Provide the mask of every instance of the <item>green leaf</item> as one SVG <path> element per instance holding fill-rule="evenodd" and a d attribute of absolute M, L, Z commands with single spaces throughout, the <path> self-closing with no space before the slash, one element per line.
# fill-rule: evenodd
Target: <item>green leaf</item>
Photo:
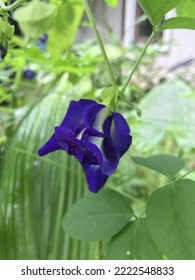
<path fill-rule="evenodd" d="M 112 7 L 116 7 L 118 3 L 118 0 L 104 0 L 107 4 L 108 6 Z"/>
<path fill-rule="evenodd" d="M 104 190 L 96 194 L 91 194 L 83 198 L 73 205 L 67 213 L 64 218 L 62 224 L 65 231 L 71 236 L 77 239 L 90 241 L 99 240 L 106 240 L 110 239 L 113 235 L 120 231 L 128 222 L 133 215 L 133 212 L 130 205 L 130 201 L 125 198 L 116 192 L 111 190 Z"/>
<path fill-rule="evenodd" d="M 56 8 L 56 6 L 39 0 L 34 0 L 32 1 L 26 5 L 19 8 L 14 11 L 13 16 L 14 19 L 19 23 L 20 27 L 27 37 L 37 37 L 47 32 L 53 21 Z"/>
<path fill-rule="evenodd" d="M 139 3 L 141 7 L 147 15 L 150 21 L 153 26 L 157 26 L 159 23 L 167 13 L 177 6 L 182 0 L 157 0 L 138 0 Z"/>
<path fill-rule="evenodd" d="M 116 92 L 114 88 L 113 87 L 109 87 L 107 88 L 102 91 L 100 96 L 103 104 L 106 106 L 107 106 L 112 110 L 110 111 L 114 111 L 115 107 L 115 98 Z"/>
<path fill-rule="evenodd" d="M 76 35 L 77 30 L 79 26 L 83 13 L 83 8 L 82 1 L 80 0 L 66 0 L 68 1 L 63 1 L 63 2 L 58 8 L 58 9 L 54 24 L 49 34 L 48 43 L 48 50 L 51 55 L 56 58 L 58 58 L 65 52 L 69 50 L 72 45 Z"/>
<path fill-rule="evenodd" d="M 159 189 L 152 194 L 149 199 L 146 210 L 146 217 L 148 228 L 154 241 L 158 247 L 164 254 L 168 259 L 179 260 L 195 260 L 195 224 L 194 220 L 195 214 L 195 181 L 184 179 L 186 180 L 180 180 L 174 183 L 174 185 L 169 185 Z"/>
<path fill-rule="evenodd" d="M 131 260 L 135 259 L 142 260 L 157 260 L 162 259 L 162 254 L 157 247 L 149 234 L 145 218 L 137 220 L 133 222 L 128 223 L 126 227 L 116 235 L 112 239 L 108 249 L 108 253 L 107 258 L 114 260 Z"/>
<path fill-rule="evenodd" d="M 164 21 L 160 28 L 161 31 L 168 29 L 190 29 L 195 30 L 195 18 L 181 17 L 173 17 L 175 18 L 171 18 Z"/>
<path fill-rule="evenodd" d="M 164 141 L 167 135 L 168 134 L 177 144 L 181 146 L 183 150 L 189 150 L 195 146 L 194 136 L 195 134 L 195 95 L 193 89 L 183 82 L 179 80 L 174 80 L 163 83 L 153 88 L 142 100 L 139 105 L 142 112 L 142 122 L 137 122 L 131 127 L 134 132 L 136 139 L 134 142 L 136 149 L 144 151 L 152 150 Z"/>
<path fill-rule="evenodd" d="M 68 237 L 62 229 L 61 224 L 62 219 L 69 207 L 88 192 L 82 169 L 77 161 L 72 157 L 61 151 L 54 152 L 44 157 L 38 157 L 37 152 L 38 148 L 44 144 L 47 139 L 52 135 L 54 127 L 61 122 L 66 112 L 70 99 L 63 93 L 68 92 L 74 93 L 75 88 L 69 87 L 65 77 L 51 89 L 51 93 L 46 94 L 28 113 L 22 121 L 15 134 L 10 140 L 3 166 L 0 170 L 2 176 L 0 182 L 0 259 L 78 259 L 95 259 L 97 256 L 96 250 L 97 244 L 78 241 Z"/>
<path fill-rule="evenodd" d="M 195 18 L 195 1 L 193 0 L 184 0 L 177 6 L 176 11 L 178 16 L 181 17 L 188 17 Z"/>
<path fill-rule="evenodd" d="M 184 167 L 185 163 L 182 159 L 169 155 L 161 154 L 163 155 L 159 155 L 151 156 L 146 158 L 140 157 L 132 157 L 132 159 L 136 164 L 141 165 L 160 173 L 170 178 L 174 177 L 180 170 Z"/>

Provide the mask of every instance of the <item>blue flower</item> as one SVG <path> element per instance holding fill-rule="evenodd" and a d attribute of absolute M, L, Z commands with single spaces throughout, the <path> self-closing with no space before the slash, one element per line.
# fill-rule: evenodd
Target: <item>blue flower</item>
<path fill-rule="evenodd" d="M 82 99 L 78 101 L 71 101 L 67 112 L 60 126 L 56 126 L 54 133 L 48 141 L 39 149 L 38 154 L 41 156 L 59 150 L 63 150 L 70 155 L 75 156 L 80 163 L 84 171 L 89 190 L 92 192 L 98 192 L 105 183 L 108 178 L 116 169 L 118 165 L 120 157 L 127 151 L 131 143 L 132 137 L 130 134 L 130 130 L 126 121 L 121 114 L 115 112 L 111 112 L 109 108 L 92 100 Z"/>

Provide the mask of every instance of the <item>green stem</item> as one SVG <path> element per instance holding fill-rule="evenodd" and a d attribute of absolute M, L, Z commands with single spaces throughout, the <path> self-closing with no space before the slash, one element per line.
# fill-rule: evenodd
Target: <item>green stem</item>
<path fill-rule="evenodd" d="M 133 75 L 137 69 L 142 59 L 145 54 L 146 51 L 148 47 L 152 41 L 155 35 L 156 35 L 156 31 L 153 30 L 153 31 L 150 36 L 146 44 L 143 49 L 141 54 L 139 58 L 136 62 L 132 70 L 126 83 L 121 91 L 121 93 L 122 95 L 125 91 L 130 82 Z"/>
<path fill-rule="evenodd" d="M 183 179 L 184 178 L 188 175 L 194 172 L 195 172 L 195 169 L 193 169 L 189 171 L 180 177 L 179 180 Z"/>
<path fill-rule="evenodd" d="M 4 10 L 6 6 L 3 1 L 4 0 L 0 0 L 0 7 L 3 11 Z"/>
<path fill-rule="evenodd" d="M 11 11 L 15 9 L 21 5 L 25 2 L 27 1 L 25 0 L 18 0 L 12 4 L 8 6 L 5 5 L 2 0 L 0 0 L 0 5 L 2 9 L 2 10 L 7 11 Z"/>
<path fill-rule="evenodd" d="M 110 63 L 105 50 L 102 40 L 98 31 L 96 25 L 95 21 L 88 4 L 87 1 L 88 0 L 82 0 L 84 8 L 90 22 L 92 28 L 94 32 L 98 42 L 99 46 L 101 50 L 102 55 L 104 59 L 105 63 L 107 67 L 108 72 L 110 76 L 110 78 L 112 85 L 115 89 L 118 94 L 118 89 L 113 73 Z"/>

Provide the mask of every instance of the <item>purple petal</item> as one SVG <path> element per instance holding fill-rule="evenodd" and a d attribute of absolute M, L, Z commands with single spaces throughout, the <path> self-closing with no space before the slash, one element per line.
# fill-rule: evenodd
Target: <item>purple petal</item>
<path fill-rule="evenodd" d="M 56 139 L 55 134 L 53 134 L 49 140 L 41 147 L 38 151 L 39 156 L 43 156 L 47 154 L 55 151 L 61 149 L 61 148 L 57 142 Z"/>
<path fill-rule="evenodd" d="M 103 174 L 108 176 L 112 174 L 115 170 L 118 164 L 119 159 L 117 154 L 110 143 L 107 142 L 107 140 L 99 137 L 91 137 L 91 139 L 87 140 L 83 140 L 86 150 L 92 154 L 94 158 L 96 158 L 100 166 L 100 168 Z"/>
<path fill-rule="evenodd" d="M 101 166 L 95 165 L 82 164 L 82 165 L 85 175 L 89 190 L 92 192 L 97 193 L 105 183 L 107 181 L 108 177 L 109 176 L 104 175 L 101 170 L 100 167 Z"/>
<path fill-rule="evenodd" d="M 77 147 L 84 147 L 84 146 L 81 141 L 75 138 L 74 137 L 74 132 L 71 130 L 61 126 L 57 126 L 59 127 L 55 127 L 55 134 L 58 145 L 64 149 L 69 155 L 75 155 L 76 153 Z"/>
<path fill-rule="evenodd" d="M 98 104 L 94 101 L 85 99 L 81 99 L 78 101 L 71 101 L 65 117 L 64 118 L 60 126 L 62 126 L 72 130 L 74 130 L 83 123 L 83 116 L 84 112 L 88 106 L 94 104 Z"/>
<path fill-rule="evenodd" d="M 83 121 L 85 128 L 92 128 L 93 126 L 94 120 L 97 116 L 98 113 L 104 108 L 105 108 L 105 106 L 100 104 L 96 104 L 98 103 L 94 104 L 93 104 L 87 107 L 86 111 L 84 112 Z"/>
<path fill-rule="evenodd" d="M 117 152 L 119 153 L 120 157 L 126 152 L 131 144 L 132 140 L 132 136 L 130 134 L 130 130 L 128 125 L 126 121 L 121 114 L 114 112 L 112 115 L 112 121 L 110 129 L 110 133 L 113 144 Z"/>

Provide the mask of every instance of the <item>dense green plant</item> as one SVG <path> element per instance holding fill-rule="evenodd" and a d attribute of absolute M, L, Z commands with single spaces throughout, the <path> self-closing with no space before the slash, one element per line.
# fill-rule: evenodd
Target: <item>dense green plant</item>
<path fill-rule="evenodd" d="M 1 166 L 0 207 L 0 259 L 7 259 L 143 259 L 195 259 L 195 180 L 190 173 L 194 170 L 192 155 L 194 147 L 193 139 L 194 131 L 191 121 L 194 121 L 194 93 L 191 87 L 178 80 L 160 85 L 153 89 L 141 101 L 138 108 L 136 103 L 140 98 L 133 95 L 132 78 L 155 35 L 165 29 L 178 28 L 195 29 L 195 6 L 192 0 L 157 1 L 153 0 L 142 0 L 138 2 L 148 17 L 153 27 L 151 36 L 131 69 L 129 76 L 125 81 L 115 64 L 107 54 L 86 0 L 73 0 L 44 2 L 37 0 L 20 7 L 24 1 L 19 0 L 7 7 L 0 1 L 2 14 L 1 19 L 5 27 L 2 32 L 1 43 L 4 49 L 8 47 L 7 42 L 12 37 L 7 56 L 1 66 L 2 79 L 1 90 L 1 144 L 3 153 L 0 159 Z M 53 127 L 61 121 L 70 100 L 79 98 L 95 99 L 114 110 L 120 110 L 132 128 L 133 142 L 132 149 L 124 156 L 117 170 L 109 179 L 105 187 L 97 194 L 88 194 L 81 169 L 74 160 L 61 151 L 40 159 L 37 155 L 37 150 L 53 131 Z M 102 53 L 86 51 L 87 43 L 73 48 L 73 44 L 84 9 L 87 14 Z M 13 37 L 9 25 L 7 12 L 12 10 L 19 7 L 13 14 L 25 35 L 24 39 Z M 49 35 L 44 52 L 37 48 L 38 37 L 46 31 Z M 25 80 L 24 69 L 26 65 L 37 74 L 32 80 Z M 162 21 L 163 17 L 175 7 L 178 14 L 173 18 Z M 117 57 L 119 65 L 123 60 L 124 51 L 120 50 Z M 105 0 L 107 4 L 113 7 L 118 2 Z M 106 74 L 106 80 L 102 79 L 102 75 L 98 73 L 99 69 Z M 133 110 L 140 116 L 142 111 L 141 123 Z"/>

